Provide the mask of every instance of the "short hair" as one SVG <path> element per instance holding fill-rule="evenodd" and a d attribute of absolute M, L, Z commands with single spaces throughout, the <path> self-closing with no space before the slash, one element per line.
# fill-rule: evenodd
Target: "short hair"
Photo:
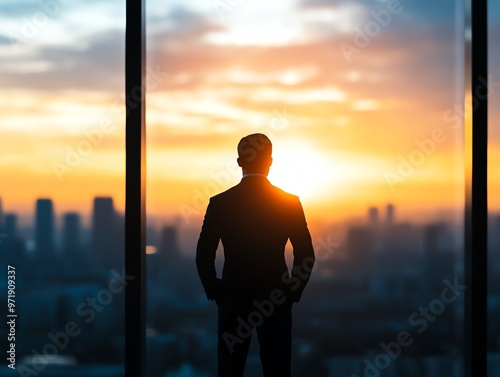
<path fill-rule="evenodd" d="M 258 167 L 269 160 L 272 155 L 272 144 L 269 138 L 265 135 L 261 133 L 256 133 L 245 136 L 241 139 L 238 145 L 238 156 L 240 159 L 240 164 L 245 167 Z"/>

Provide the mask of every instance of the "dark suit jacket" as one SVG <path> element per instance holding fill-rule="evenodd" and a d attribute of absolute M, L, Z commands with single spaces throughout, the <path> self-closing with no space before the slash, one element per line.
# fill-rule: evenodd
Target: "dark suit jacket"
<path fill-rule="evenodd" d="M 270 292 L 279 288 L 295 302 L 299 300 L 310 275 L 314 262 L 314 253 L 310 235 L 299 198 L 274 186 L 263 176 L 248 176 L 243 178 L 240 183 L 226 191 L 210 199 L 197 246 L 196 261 L 198 272 L 208 298 L 212 300 L 217 298 L 221 290 L 233 297 L 245 297 L 249 299 L 269 297 Z M 220 239 L 224 249 L 224 266 L 221 281 L 216 278 L 215 255 Z M 289 275 L 284 256 L 285 246 L 289 238 L 292 244 L 294 257 L 292 271 Z"/>

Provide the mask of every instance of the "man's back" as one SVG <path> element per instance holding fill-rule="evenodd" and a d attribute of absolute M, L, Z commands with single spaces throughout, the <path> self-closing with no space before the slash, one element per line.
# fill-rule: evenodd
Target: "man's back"
<path fill-rule="evenodd" d="M 265 377 L 291 377 L 291 338 L 293 302 L 298 302 L 310 276 L 315 260 L 311 238 L 299 198 L 271 185 L 267 178 L 272 161 L 272 143 L 264 134 L 253 134 L 242 138 L 238 145 L 238 165 L 242 167 L 243 177 L 239 184 L 222 193 L 211 198 L 205 216 L 196 251 L 196 262 L 199 274 L 208 299 L 216 301 L 219 315 L 218 326 L 218 377 L 242 377 L 254 327 L 259 339 L 261 361 Z M 224 264 L 222 279 L 216 279 L 215 256 L 220 240 L 224 246 Z M 292 242 L 294 256 L 291 275 L 287 269 L 284 252 L 288 239 Z"/>
<path fill-rule="evenodd" d="M 264 175 L 250 175 L 243 178 L 239 184 L 224 192 L 211 198 L 199 240 L 197 258 L 198 267 L 206 271 L 199 274 L 213 280 L 212 268 L 214 255 L 202 251 L 207 248 L 213 250 L 221 239 L 224 250 L 224 266 L 222 277 L 224 289 L 240 296 L 261 297 L 268 296 L 273 289 L 288 291 L 291 287 L 284 255 L 285 245 L 290 237 L 294 250 L 294 264 L 300 265 L 305 258 L 314 256 L 310 237 L 301 204 L 298 197 L 288 193 L 272 185 Z M 302 292 L 299 286 L 297 293 Z"/>

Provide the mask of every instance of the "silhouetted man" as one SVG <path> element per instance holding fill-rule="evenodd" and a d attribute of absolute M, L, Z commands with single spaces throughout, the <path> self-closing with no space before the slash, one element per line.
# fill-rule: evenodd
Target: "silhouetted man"
<path fill-rule="evenodd" d="M 237 377 L 243 374 L 253 329 L 256 329 L 260 347 L 260 356 L 265 377 L 289 377 L 291 373 L 291 335 L 292 321 L 291 314 L 292 304 L 299 301 L 313 267 L 315 259 L 311 238 L 299 198 L 272 185 L 267 178 L 272 161 L 272 144 L 264 134 L 252 134 L 243 138 L 238 145 L 238 165 L 243 169 L 243 177 L 240 183 L 226 191 L 211 198 L 206 213 L 197 247 L 196 261 L 199 274 L 208 299 L 216 301 L 219 313 L 218 328 L 218 377 Z M 221 279 L 217 279 L 214 261 L 220 239 L 224 249 L 224 265 Z M 291 275 L 286 265 L 284 254 L 288 239 L 292 242 L 294 259 Z"/>

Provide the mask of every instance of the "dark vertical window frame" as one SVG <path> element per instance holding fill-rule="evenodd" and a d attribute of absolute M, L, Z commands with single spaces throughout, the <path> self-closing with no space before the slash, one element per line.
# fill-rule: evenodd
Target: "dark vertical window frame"
<path fill-rule="evenodd" d="M 472 108 L 472 123 L 471 138 L 465 141 L 470 144 L 471 164 L 467 165 L 466 178 L 465 241 L 465 275 L 467 288 L 466 292 L 465 319 L 465 377 L 487 376 L 487 221 L 487 159 L 488 137 L 488 42 L 488 31 L 487 0 L 471 0 L 471 77 L 470 86 L 472 102 L 466 105 L 466 109 Z"/>
<path fill-rule="evenodd" d="M 126 287 L 125 304 L 125 377 L 142 377 L 146 375 L 146 348 L 145 325 L 146 305 L 145 272 L 145 234 L 145 146 L 145 85 L 143 85 L 145 78 L 145 0 L 126 0 L 126 46 L 125 59 L 126 83 L 125 87 L 126 105 L 126 195 L 125 222 L 125 274 L 133 278 Z"/>

